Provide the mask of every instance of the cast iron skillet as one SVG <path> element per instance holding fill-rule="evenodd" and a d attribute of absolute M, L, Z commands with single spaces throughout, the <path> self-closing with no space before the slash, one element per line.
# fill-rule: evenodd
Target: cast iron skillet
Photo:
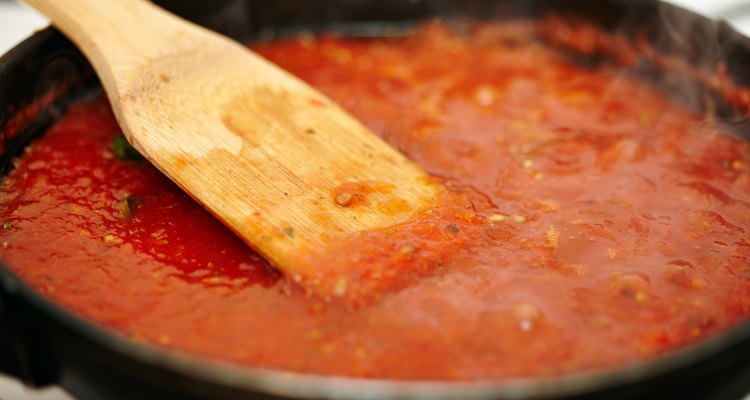
<path fill-rule="evenodd" d="M 135 343 L 74 317 L 26 286 L 6 268 L 0 265 L 0 370 L 36 387 L 57 383 L 79 399 L 264 399 L 287 398 L 417 399 L 438 398 L 487 399 L 739 399 L 750 392 L 750 321 L 729 332 L 654 361 L 608 370 L 583 373 L 551 379 L 469 383 L 401 382 L 319 377 L 237 367 L 164 351 L 152 346 Z M 300 30 L 335 30 L 354 35 L 382 35 L 384 26 L 400 28 L 437 17 L 467 17 L 488 19 L 539 18 L 563 12 L 594 22 L 606 30 L 632 36 L 641 31 L 660 53 L 679 56 L 700 71 L 713 72 L 720 61 L 725 63 L 730 77 L 740 86 L 750 86 L 750 41 L 724 25 L 656 1 L 636 0 L 536 0 L 532 1 L 452 0 L 251 0 L 191 1 L 167 0 L 160 2 L 173 11 L 219 31 L 244 40 L 266 39 Z M 53 28 L 42 30 L 0 59 L 0 164 L 3 176 L 11 166 L 11 159 L 34 137 L 42 133 L 71 103 L 101 91 L 92 69 L 78 51 Z M 701 83 L 639 63 L 637 74 L 648 70 L 649 80 L 678 99 L 698 109 L 714 109 L 720 119 L 733 122 L 741 129 L 747 121 L 746 114 L 721 102 L 721 96 Z M 600 58 L 589 62 L 608 62 Z"/>

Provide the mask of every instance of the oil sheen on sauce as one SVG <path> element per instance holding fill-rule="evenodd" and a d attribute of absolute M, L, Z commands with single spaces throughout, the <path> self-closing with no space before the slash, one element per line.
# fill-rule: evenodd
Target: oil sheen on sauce
<path fill-rule="evenodd" d="M 255 50 L 320 89 L 449 188 L 437 207 L 423 211 L 413 223 L 342 240 L 320 263 L 322 269 L 351 264 L 360 282 L 375 282 L 376 295 L 356 304 L 313 296 L 279 274 L 163 176 L 125 148 L 108 104 L 101 98 L 75 106 L 21 157 L 0 191 L 0 256 L 23 280 L 72 312 L 129 338 L 237 364 L 307 373 L 399 379 L 482 380 L 551 376 L 654 358 L 732 327 L 750 315 L 750 147 L 651 88 L 607 67 L 583 69 L 539 42 L 525 25 L 489 24 L 458 32 L 434 23 L 411 36 L 394 39 L 350 39 L 302 36 L 253 46 Z M 357 202 L 357 192 L 336 194 L 340 202 Z M 344 298 L 351 288 L 344 282 L 332 289 Z"/>

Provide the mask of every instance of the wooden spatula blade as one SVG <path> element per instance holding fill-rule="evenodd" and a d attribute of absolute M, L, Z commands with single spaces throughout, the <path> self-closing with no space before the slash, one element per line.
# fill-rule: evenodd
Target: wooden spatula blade
<path fill-rule="evenodd" d="M 287 255 L 324 247 L 327 241 L 338 236 L 403 223 L 434 198 L 437 188 L 424 171 L 397 152 L 331 101 L 302 82 L 242 49 L 238 49 L 236 58 L 225 64 L 214 65 L 215 74 L 195 73 L 173 77 L 123 103 L 122 127 L 136 148 L 166 174 L 277 266 L 288 273 L 300 273 Z M 266 79 L 248 78 L 248 73 L 269 75 Z M 169 74 L 168 69 L 151 73 Z"/>

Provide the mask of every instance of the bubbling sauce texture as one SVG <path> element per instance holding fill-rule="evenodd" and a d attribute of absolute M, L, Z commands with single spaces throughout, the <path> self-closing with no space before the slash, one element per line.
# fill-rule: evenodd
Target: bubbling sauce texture
<path fill-rule="evenodd" d="M 750 145 L 726 134 L 721 127 L 612 67 L 583 68 L 537 40 L 531 23 L 490 23 L 456 31 L 441 24 L 427 24 L 411 36 L 389 39 L 355 39 L 302 36 L 253 45 L 254 50 L 318 88 L 436 178 L 447 189 L 434 207 L 420 211 L 410 223 L 334 241 L 324 254 L 300 255 L 301 260 L 319 265 L 321 274 L 341 277 L 330 284 L 331 297 L 319 297 L 281 275 L 149 164 L 129 152 L 104 98 L 75 105 L 19 159 L 0 191 L 0 254 L 4 262 L 28 284 L 72 312 L 131 339 L 236 364 L 305 373 L 388 379 L 466 381 L 551 376 L 651 359 L 731 328 L 750 316 Z M 332 196 L 342 206 L 356 206 L 368 187 L 341 187 Z"/>

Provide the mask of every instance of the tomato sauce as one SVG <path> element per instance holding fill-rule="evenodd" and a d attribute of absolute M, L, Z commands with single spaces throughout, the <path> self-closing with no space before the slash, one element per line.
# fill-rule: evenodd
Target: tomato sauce
<path fill-rule="evenodd" d="M 750 316 L 750 144 L 731 137 L 719 126 L 612 67 L 583 68 L 536 39 L 533 24 L 502 23 L 452 29 L 440 24 L 425 25 L 413 35 L 391 39 L 353 39 L 305 35 L 252 46 L 256 51 L 320 89 L 435 177 L 447 190 L 436 206 L 422 211 L 411 223 L 340 240 L 324 258 L 315 258 L 323 271 L 348 271 L 368 292 L 366 301 L 344 302 L 355 288 L 335 283 L 332 298 L 316 296 L 276 271 L 124 143 L 108 105 L 103 97 L 74 106 L 20 158 L 0 190 L 0 257 L 24 281 L 74 313 L 134 340 L 243 365 L 306 373 L 360 377 L 467 381 L 549 376 L 651 359 L 733 327 Z"/>

